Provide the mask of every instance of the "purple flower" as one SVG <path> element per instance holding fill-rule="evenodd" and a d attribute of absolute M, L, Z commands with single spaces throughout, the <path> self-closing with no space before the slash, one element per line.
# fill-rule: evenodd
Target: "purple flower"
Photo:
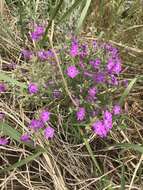
<path fill-rule="evenodd" d="M 53 97 L 58 99 L 59 98 L 61 97 L 61 91 L 55 89 L 53 92 Z"/>
<path fill-rule="evenodd" d="M 113 114 L 116 115 L 120 115 L 121 113 L 121 107 L 119 105 L 115 105 L 113 108 Z"/>
<path fill-rule="evenodd" d="M 29 125 L 29 128 L 33 129 L 34 131 L 38 131 L 39 129 L 44 127 L 44 125 L 42 121 L 41 120 L 33 119 L 32 119 Z"/>
<path fill-rule="evenodd" d="M 113 68 L 113 72 L 116 74 L 119 74 L 121 71 L 121 64 L 119 60 L 118 59 Z"/>
<path fill-rule="evenodd" d="M 69 66 L 67 69 L 67 74 L 70 78 L 74 78 L 79 74 L 79 70 L 74 66 Z"/>
<path fill-rule="evenodd" d="M 28 59 L 28 60 L 32 58 L 33 53 L 29 50 L 25 49 L 24 48 L 21 52 L 21 53 L 24 58 L 24 59 Z"/>
<path fill-rule="evenodd" d="M 37 84 L 31 83 L 28 85 L 28 90 L 30 94 L 36 94 L 38 92 L 38 88 Z"/>
<path fill-rule="evenodd" d="M 45 123 L 45 122 L 49 121 L 50 117 L 50 115 L 51 113 L 45 110 L 41 112 L 40 117 L 41 121 Z"/>
<path fill-rule="evenodd" d="M 94 103 L 94 101 L 98 98 L 90 96 L 89 95 L 86 97 L 86 101 L 89 103 Z"/>
<path fill-rule="evenodd" d="M 98 115 L 99 111 L 97 110 L 95 111 L 91 111 L 91 116 L 94 117 Z"/>
<path fill-rule="evenodd" d="M 6 87 L 4 83 L 0 83 L 0 93 L 3 92 L 7 91 L 6 90 Z"/>
<path fill-rule="evenodd" d="M 94 40 L 93 43 L 93 48 L 96 50 L 98 46 L 98 44 L 96 40 Z"/>
<path fill-rule="evenodd" d="M 3 120 L 5 116 L 5 114 L 1 112 L 0 113 L 0 120 Z"/>
<path fill-rule="evenodd" d="M 42 36 L 43 35 L 45 30 L 44 31 L 44 27 L 40 26 L 38 26 L 34 29 L 33 33 L 32 31 L 30 35 L 32 40 L 39 40 Z"/>
<path fill-rule="evenodd" d="M 23 134 L 20 138 L 20 140 L 24 142 L 28 142 L 30 139 L 30 135 L 28 134 Z"/>
<path fill-rule="evenodd" d="M 97 93 L 97 89 L 94 87 L 90 88 L 88 91 L 88 95 L 92 97 L 96 97 L 95 96 Z"/>
<path fill-rule="evenodd" d="M 88 52 L 88 46 L 85 44 L 80 47 L 81 48 L 80 53 L 80 57 L 83 58 L 86 56 L 87 56 Z"/>
<path fill-rule="evenodd" d="M 79 49 L 77 40 L 75 38 L 72 42 L 70 51 L 70 55 L 73 57 L 76 57 L 78 54 L 78 49 Z"/>
<path fill-rule="evenodd" d="M 121 71 L 121 62 L 119 58 L 114 58 L 116 59 L 111 58 L 108 60 L 107 67 L 107 71 L 112 74 L 119 74 Z"/>
<path fill-rule="evenodd" d="M 113 47 L 111 44 L 107 44 L 107 42 L 104 47 L 105 47 L 106 50 L 111 51 L 112 51 Z"/>
<path fill-rule="evenodd" d="M 80 107 L 77 112 L 76 114 L 78 122 L 79 121 L 80 121 L 84 120 L 85 116 L 85 108 L 81 107 Z"/>
<path fill-rule="evenodd" d="M 85 65 L 82 60 L 80 60 L 79 65 L 83 70 L 85 67 Z"/>
<path fill-rule="evenodd" d="M 101 83 L 105 82 L 105 73 L 101 72 L 98 72 L 98 73 L 94 75 L 94 79 L 97 83 Z"/>
<path fill-rule="evenodd" d="M 52 138 L 51 139 L 54 137 L 55 130 L 51 127 L 50 126 L 46 128 L 44 132 L 44 135 L 46 139 Z"/>
<path fill-rule="evenodd" d="M 101 61 L 98 57 L 96 60 L 90 60 L 89 63 L 91 65 L 95 68 L 93 69 L 98 69 L 101 63 Z"/>
<path fill-rule="evenodd" d="M 48 56 L 48 57 L 53 58 L 54 56 L 54 52 L 53 54 L 52 50 L 48 50 L 46 51 Z"/>
<path fill-rule="evenodd" d="M 105 119 L 104 118 L 103 123 L 108 133 L 112 128 L 113 124 L 112 125 L 112 121 Z"/>
<path fill-rule="evenodd" d="M 107 69 L 109 73 L 112 73 L 112 70 L 114 66 L 114 61 L 111 57 L 108 61 L 107 65 Z"/>
<path fill-rule="evenodd" d="M 112 44 L 105 44 L 105 47 L 109 54 L 110 55 L 113 57 L 119 56 L 118 55 L 119 50 L 111 45 Z"/>
<path fill-rule="evenodd" d="M 6 138 L 0 137 L 0 145 L 7 145 L 8 144 L 8 140 Z"/>
<path fill-rule="evenodd" d="M 43 61 L 47 60 L 49 56 L 49 51 L 41 50 L 42 51 L 38 51 L 37 55 L 40 60 Z"/>
<path fill-rule="evenodd" d="M 111 81 L 108 82 L 111 84 L 117 86 L 119 83 L 117 79 L 118 78 L 113 75 L 110 76 L 111 80 Z"/>
<path fill-rule="evenodd" d="M 118 49 L 114 47 L 115 48 L 111 48 L 113 49 L 109 52 L 111 53 L 112 57 L 117 57 L 118 55 L 119 50 Z"/>
<path fill-rule="evenodd" d="M 105 120 L 112 121 L 112 114 L 107 110 L 103 112 L 103 119 Z"/>
<path fill-rule="evenodd" d="M 103 112 L 103 122 L 106 129 L 108 132 L 112 127 L 112 114 L 107 110 Z"/>
<path fill-rule="evenodd" d="M 106 137 L 108 132 L 105 127 L 103 121 L 96 121 L 92 126 L 93 131 L 98 135 L 103 138 L 104 137 Z"/>

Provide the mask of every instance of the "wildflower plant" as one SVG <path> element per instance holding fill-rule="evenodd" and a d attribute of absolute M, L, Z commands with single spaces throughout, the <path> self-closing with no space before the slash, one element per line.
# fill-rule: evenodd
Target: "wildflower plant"
<path fill-rule="evenodd" d="M 19 140 L 23 143 L 29 143 L 33 142 L 37 143 L 38 137 L 42 138 L 46 141 L 51 141 L 58 134 L 59 118 L 63 115 L 62 124 L 65 129 L 66 125 L 70 135 L 77 137 L 76 141 L 80 142 L 84 141 L 89 151 L 96 166 L 101 174 L 101 170 L 92 154 L 88 143 L 84 137 L 91 134 L 96 135 L 100 138 L 107 138 L 112 128 L 116 128 L 116 118 L 119 121 L 120 116 L 123 112 L 118 100 L 114 101 L 114 96 L 118 90 L 122 85 L 120 79 L 120 75 L 122 71 L 122 67 L 121 60 L 118 49 L 110 44 L 98 41 L 86 42 L 82 38 L 74 37 L 66 41 L 62 44 L 53 46 L 51 39 L 43 46 L 41 42 L 44 35 L 45 28 L 41 25 L 37 25 L 34 30 L 29 32 L 29 47 L 23 47 L 20 53 L 21 57 L 21 75 L 24 76 L 25 85 L 22 91 L 22 97 L 19 98 L 23 108 L 33 112 L 26 115 L 31 119 L 27 124 L 27 130 L 21 133 Z M 7 84 L 1 83 L 1 94 L 5 93 Z M 3 135 L 1 138 L 1 144 L 5 145 L 9 142 L 4 141 Z M 29 109 L 31 106 L 32 110 Z"/>
<path fill-rule="evenodd" d="M 41 48 L 40 42 L 44 34 L 45 28 L 41 25 L 35 25 L 35 28 L 29 32 L 29 43 L 34 40 L 34 47 L 30 49 L 28 48 L 23 48 L 21 52 L 21 59 L 24 59 L 25 63 L 27 66 L 29 74 L 26 94 L 29 94 L 29 100 L 26 97 L 26 101 L 30 101 L 40 110 L 42 110 L 37 117 L 33 116 L 27 128 L 33 132 L 37 132 L 41 129 L 43 129 L 43 134 L 48 139 L 53 137 L 56 131 L 49 124 L 50 119 L 52 114 L 56 114 L 54 110 L 48 111 L 47 104 L 45 110 L 45 104 L 51 103 L 54 106 L 61 104 L 61 110 L 65 110 L 65 112 L 72 112 L 69 116 L 71 128 L 73 123 L 81 126 L 83 125 L 87 129 L 96 134 L 102 138 L 107 136 L 112 128 L 113 127 L 114 119 L 121 114 L 121 108 L 118 102 L 113 102 L 113 93 L 119 88 L 121 83 L 119 79 L 122 68 L 121 60 L 118 49 L 110 44 L 103 42 L 96 41 L 90 42 L 84 42 L 84 39 L 73 37 L 72 39 L 68 39 L 64 44 L 53 49 L 50 44 L 45 48 Z M 30 133 L 21 135 L 21 140 L 28 141 L 30 138 Z M 6 91 L 5 84 L 1 83 L 1 92 Z M 57 59 L 60 59 L 62 64 L 59 66 Z M 60 103 L 64 96 L 65 103 Z M 59 68 L 61 69 L 62 77 L 59 73 Z M 62 86 L 64 81 L 66 86 Z M 66 102 L 70 105 L 65 106 Z M 45 101 L 41 99 L 49 99 Z"/>

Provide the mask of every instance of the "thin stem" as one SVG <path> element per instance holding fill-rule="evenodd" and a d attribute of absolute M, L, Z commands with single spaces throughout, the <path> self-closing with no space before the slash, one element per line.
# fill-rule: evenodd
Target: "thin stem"
<path fill-rule="evenodd" d="M 100 173 L 101 175 L 102 173 L 102 172 L 98 163 L 94 155 L 90 145 L 88 141 L 84 136 L 82 129 L 79 129 L 80 133 L 82 137 L 86 147 L 92 159 L 95 166 L 98 170 Z"/>
<path fill-rule="evenodd" d="M 58 67 L 60 73 L 62 78 L 65 89 L 72 102 L 75 106 L 75 107 L 79 107 L 78 106 L 76 102 L 73 98 L 70 91 L 69 91 L 67 83 L 65 79 L 60 65 L 61 65 L 61 62 L 56 53 L 54 48 L 52 39 L 53 35 L 53 28 L 52 26 L 51 36 L 49 38 L 50 43 L 52 50 L 53 53 Z"/>

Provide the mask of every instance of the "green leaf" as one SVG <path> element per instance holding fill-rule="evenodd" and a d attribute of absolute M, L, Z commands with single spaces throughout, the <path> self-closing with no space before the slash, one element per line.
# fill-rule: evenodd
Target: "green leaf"
<path fill-rule="evenodd" d="M 143 145 L 133 144 L 124 143 L 122 144 L 117 144 L 116 146 L 120 148 L 131 149 L 139 152 L 143 154 Z"/>
<path fill-rule="evenodd" d="M 119 104 L 122 105 L 126 97 L 127 97 L 131 90 L 133 86 L 136 82 L 138 78 L 137 77 L 133 79 L 132 79 L 128 86 L 123 93 L 119 101 Z"/>
<path fill-rule="evenodd" d="M 81 128 L 78 127 L 80 126 L 77 126 L 80 134 L 82 138 L 82 139 L 84 142 L 87 149 L 87 151 L 88 151 L 95 166 L 98 170 L 100 173 L 101 175 L 102 173 L 102 172 L 98 163 L 95 157 L 91 147 L 86 137 L 85 137 L 83 132 Z"/>
<path fill-rule="evenodd" d="M 86 0 L 86 3 L 81 13 L 81 15 L 78 21 L 77 30 L 77 32 L 80 30 L 86 17 L 87 13 L 91 3 L 91 0 Z"/>
<path fill-rule="evenodd" d="M 82 1 L 83 3 L 83 0 L 76 0 L 74 4 L 73 2 L 73 5 L 65 12 L 61 18 L 61 20 L 60 18 L 58 24 L 65 20 L 74 10 Z"/>
<path fill-rule="evenodd" d="M 29 143 L 31 142 L 27 143 L 23 142 L 20 140 L 21 134 L 20 132 L 19 132 L 15 129 L 8 125 L 8 124 L 0 122 L 0 131 L 2 131 L 2 133 L 6 136 L 8 136 L 14 140 L 16 140 L 16 141 L 26 145 L 27 146 L 31 148 L 34 148 L 33 143 Z"/>
<path fill-rule="evenodd" d="M 121 189 L 119 190 L 125 190 L 125 174 L 124 176 L 125 168 L 124 163 L 122 163 L 122 169 L 121 182 Z"/>
<path fill-rule="evenodd" d="M 0 80 L 1 80 L 5 82 L 9 83 L 14 86 L 16 85 L 22 88 L 23 89 L 27 88 L 26 84 L 24 83 L 22 83 L 13 78 L 7 74 L 1 72 L 0 75 Z"/>
<path fill-rule="evenodd" d="M 41 43 L 42 44 L 45 42 L 47 37 L 48 31 L 52 23 L 52 22 L 58 13 L 60 8 L 61 8 L 61 6 L 63 2 L 63 0 L 60 0 L 56 7 L 53 11 L 52 15 L 49 21 L 48 25 L 46 29 L 42 40 Z"/>
<path fill-rule="evenodd" d="M 127 129 L 128 127 L 128 126 L 124 124 L 125 125 L 121 125 L 119 126 L 120 128 L 121 129 Z"/>
<path fill-rule="evenodd" d="M 43 149 L 40 150 L 39 148 L 39 151 L 35 153 L 34 153 L 26 158 L 21 160 L 22 161 L 19 161 L 8 167 L 0 170 L 0 173 L 7 172 L 17 168 L 26 164 L 30 162 L 31 161 L 32 161 L 42 154 L 44 151 Z"/>
<path fill-rule="evenodd" d="M 0 126 L 0 131 L 2 131 L 4 135 L 6 135 L 19 142 L 20 142 L 20 138 L 21 134 L 15 129 L 8 125 L 9 124 L 3 123 L 1 121 Z"/>

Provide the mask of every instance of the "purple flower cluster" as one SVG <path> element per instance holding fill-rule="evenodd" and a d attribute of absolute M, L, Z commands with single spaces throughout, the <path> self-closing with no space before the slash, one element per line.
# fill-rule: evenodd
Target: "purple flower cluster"
<path fill-rule="evenodd" d="M 79 54 L 81 58 L 83 58 L 87 56 L 88 54 L 88 45 L 86 44 L 84 44 L 80 46 L 80 50 Z"/>
<path fill-rule="evenodd" d="M 32 51 L 31 51 L 27 49 L 23 49 L 21 52 L 22 55 L 24 59 L 28 60 L 32 59 L 33 54 Z"/>
<path fill-rule="evenodd" d="M 95 87 L 93 87 L 88 90 L 88 95 L 93 98 L 96 96 L 97 92 L 97 88 Z"/>
<path fill-rule="evenodd" d="M 44 127 L 44 125 L 42 121 L 37 119 L 32 119 L 29 125 L 29 128 L 33 129 L 34 131 L 38 131 L 39 129 Z"/>
<path fill-rule="evenodd" d="M 75 64 L 68 66 L 67 64 L 66 74 L 69 78 L 73 79 L 79 75 L 78 80 L 80 81 L 78 85 L 74 83 L 73 89 L 73 93 L 77 91 L 80 93 L 75 96 L 75 100 L 78 100 L 78 107 L 82 103 L 85 107 L 79 107 L 76 115 L 77 121 L 81 121 L 85 120 L 86 115 L 88 116 L 89 114 L 87 110 L 91 108 L 95 108 L 95 103 L 100 104 L 96 107 L 100 110 L 89 110 L 90 113 L 96 112 L 96 116 L 100 115 L 102 108 L 104 111 L 105 107 L 100 102 L 103 100 L 99 99 L 99 94 L 111 87 L 115 88 L 121 84 L 118 79 L 119 75 L 122 70 L 121 64 L 121 60 L 118 49 L 114 47 L 110 44 L 97 42 L 97 41 L 94 42 L 92 48 L 90 49 L 90 45 L 83 44 L 75 38 L 71 41 L 70 51 L 70 55 L 64 57 L 69 59 L 64 62 L 71 62 Z M 92 126 L 95 133 L 102 137 L 106 137 L 110 130 L 112 129 L 114 116 L 120 115 L 121 109 L 119 105 L 115 105 L 112 110 L 112 112 L 106 110 L 103 112 L 102 119 L 96 121 Z M 86 105 L 91 107 L 85 110 Z M 71 61 L 68 60 L 71 59 Z"/>
<path fill-rule="evenodd" d="M 34 29 L 34 31 L 30 33 L 30 36 L 32 40 L 39 40 L 43 35 L 45 31 L 44 27 L 42 26 L 37 25 Z"/>
<path fill-rule="evenodd" d="M 103 119 L 101 120 L 99 120 L 94 123 L 93 122 L 92 128 L 94 132 L 98 135 L 103 138 L 104 137 L 106 137 L 109 132 L 112 128 L 113 126 L 113 115 L 118 115 L 120 115 L 121 111 L 121 107 L 119 105 L 115 105 L 113 108 L 113 114 L 112 116 L 112 113 L 107 110 L 106 109 L 103 113 Z"/>
<path fill-rule="evenodd" d="M 39 59 L 39 60 L 44 61 L 48 60 L 48 58 L 53 58 L 54 56 L 53 52 L 50 50 L 42 50 L 38 51 L 37 55 Z"/>
<path fill-rule="evenodd" d="M 112 115 L 107 109 L 103 114 L 103 120 L 96 121 L 92 126 L 94 132 L 98 135 L 103 138 L 104 137 L 106 137 L 108 133 L 112 128 Z"/>
<path fill-rule="evenodd" d="M 107 71 L 111 74 L 117 74 L 118 75 L 121 71 L 121 62 L 119 58 L 117 57 L 115 58 L 109 58 L 107 65 Z"/>
<path fill-rule="evenodd" d="M 70 54 L 72 57 L 76 57 L 78 54 L 79 49 L 78 42 L 76 39 L 74 39 L 71 44 Z"/>
<path fill-rule="evenodd" d="M 89 64 L 93 66 L 94 69 L 99 69 L 99 68 L 101 64 L 101 60 L 98 58 L 94 60 L 90 60 L 89 63 Z"/>
<path fill-rule="evenodd" d="M 45 127 L 47 122 L 50 120 L 50 114 L 52 113 L 48 112 L 50 111 L 44 110 L 40 113 L 39 118 L 40 119 L 32 119 L 30 122 L 28 127 L 34 132 L 38 132 L 40 129 L 44 130 L 44 135 L 46 139 L 50 139 L 54 137 L 54 134 L 55 130 L 51 127 L 50 127 L 48 123 L 48 127 Z M 30 133 L 27 133 L 23 134 L 20 138 L 21 141 L 25 142 L 29 142 L 30 140 Z"/>
<path fill-rule="evenodd" d="M 119 75 L 122 69 L 121 68 L 121 58 L 120 60 L 118 49 L 113 47 L 112 45 L 104 43 L 99 45 L 98 45 L 96 41 L 96 52 L 99 48 L 100 51 L 106 50 L 106 54 L 104 55 L 104 59 L 106 56 L 106 64 L 102 57 L 100 58 L 96 56 L 94 58 L 95 51 L 94 53 L 92 49 L 91 52 L 86 44 L 80 44 L 76 38 L 74 38 L 71 43 L 70 52 L 71 57 L 80 60 L 77 64 L 70 66 L 67 67 L 67 72 L 68 77 L 73 78 L 75 78 L 78 74 L 82 74 L 87 77 L 91 78 L 92 80 L 98 84 L 104 83 L 107 85 L 111 85 L 115 86 L 119 85 L 118 79 L 118 75 Z M 84 63 L 84 62 L 88 62 L 86 61 L 88 60 L 89 65 Z M 91 67 L 88 66 L 90 65 Z"/>
<path fill-rule="evenodd" d="M 105 43 L 101 43 L 101 44 L 95 41 L 90 49 L 90 44 L 85 44 L 75 38 L 71 41 L 72 42 L 68 50 L 68 46 L 62 50 L 57 50 L 55 51 L 61 54 L 64 54 L 63 58 L 65 62 L 61 66 L 64 70 L 69 83 L 70 79 L 71 80 L 73 97 L 77 103 L 76 114 L 76 120 L 79 122 L 87 122 L 86 118 L 91 119 L 89 118 L 95 116 L 99 119 L 91 125 L 94 132 L 102 138 L 106 137 L 112 128 L 114 119 L 121 114 L 121 107 L 118 105 L 113 105 L 112 112 L 109 106 L 102 105 L 102 101 L 99 96 L 104 91 L 113 86 L 115 88 L 119 84 L 118 77 L 122 70 L 120 57 L 118 49 L 109 44 Z M 51 127 L 49 123 L 51 115 L 50 111 L 44 110 L 39 114 L 38 118 L 32 118 L 28 126 L 29 133 L 23 134 L 19 139 L 24 142 L 29 142 L 31 138 L 31 134 L 37 133 L 38 131 L 43 132 L 44 137 L 47 139 L 53 138 L 55 133 L 55 129 Z M 25 60 L 29 60 L 33 58 L 33 56 L 36 57 L 37 62 L 42 62 L 43 65 L 45 61 L 49 61 L 47 62 L 52 63 L 55 61 L 53 52 L 48 49 L 39 49 L 32 51 L 28 48 L 22 50 L 21 53 Z M 45 30 L 43 26 L 37 25 L 34 29 L 30 34 L 31 39 L 34 41 L 40 40 L 44 34 Z M 39 89 L 40 85 L 39 80 L 35 82 L 29 82 L 27 89 L 30 95 L 41 94 Z M 54 89 L 52 88 L 52 98 L 57 99 L 60 97 L 61 93 L 58 89 Z M 0 93 L 6 91 L 6 87 L 4 83 L 0 83 Z M 0 146 L 8 143 L 7 139 L 3 138 L 0 138 Z M 0 119 L 1 121 L 4 117 L 2 113 L 0 113 Z M 72 80 L 72 79 L 76 78 L 76 80 Z M 65 67 L 65 63 L 66 63 L 66 70 Z M 68 55 L 66 54 L 68 51 Z M 83 105 L 82 107 L 79 105 Z"/>

